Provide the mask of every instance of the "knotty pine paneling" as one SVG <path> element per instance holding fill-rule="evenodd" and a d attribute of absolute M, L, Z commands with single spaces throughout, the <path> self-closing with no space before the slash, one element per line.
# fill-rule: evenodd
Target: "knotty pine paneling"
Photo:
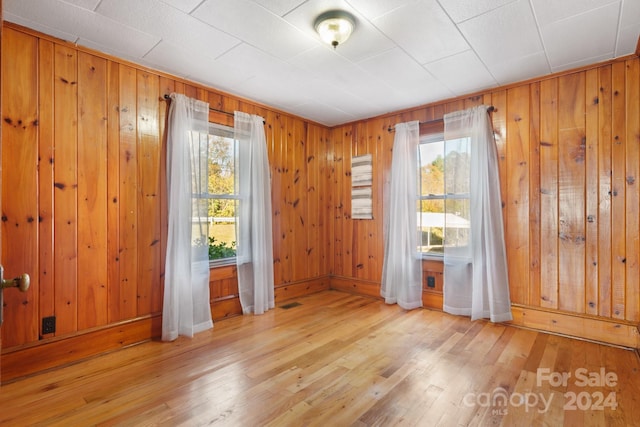
<path fill-rule="evenodd" d="M 384 249 L 383 239 L 363 239 L 368 232 L 383 236 L 383 214 L 371 221 L 351 221 L 348 217 L 349 170 L 351 155 L 374 152 L 374 207 L 386 199 L 393 133 L 379 132 L 382 121 L 392 124 L 413 120 L 440 119 L 444 113 L 482 103 L 494 105 L 497 109 L 492 115 L 499 161 L 512 303 L 520 305 L 635 323 L 639 322 L 640 196 L 637 180 L 640 166 L 640 65 L 637 58 L 629 58 L 524 84 L 488 91 L 480 95 L 422 107 L 346 125 L 333 129 L 332 182 L 340 194 L 331 195 L 332 209 L 335 213 L 331 244 L 335 247 L 331 273 L 342 278 L 379 283 L 381 274 L 377 268 L 358 269 L 361 260 L 367 258 L 382 260 Z"/>
<path fill-rule="evenodd" d="M 57 334 L 71 333 L 77 329 L 78 310 L 76 309 L 78 302 L 77 274 L 78 250 L 77 242 L 78 224 L 77 211 L 78 187 L 77 178 L 78 160 L 77 141 L 78 135 L 77 50 L 66 46 L 56 45 L 54 49 L 54 200 L 54 276 L 55 286 L 54 295 Z M 4 157 L 3 164 L 10 160 Z"/>
<path fill-rule="evenodd" d="M 558 299 L 560 310 L 580 313 L 584 313 L 585 277 L 585 244 L 586 240 L 585 229 L 586 218 L 585 203 L 585 155 L 586 147 L 585 124 L 585 73 L 576 73 L 560 77 L 559 82 L 558 124 L 559 156 L 558 167 L 560 171 L 558 185 L 559 221 L 559 268 Z"/>
<path fill-rule="evenodd" d="M 2 41 L 3 67 L 2 71 L 3 105 L 2 135 L 3 139 L 2 150 L 2 252 L 5 277 L 11 278 L 23 273 L 38 271 L 37 243 L 38 239 L 38 210 L 37 197 L 38 175 L 36 170 L 38 155 L 38 124 L 37 107 L 38 103 L 37 82 L 37 42 L 33 38 L 8 30 L 3 32 Z M 3 327 L 3 345 L 38 339 L 38 289 L 31 287 L 25 294 L 9 290 L 4 293 L 5 322 L 9 311 L 17 318 L 22 319 L 19 328 Z M 10 61 L 3 59 L 12 54 L 15 58 Z"/>
<path fill-rule="evenodd" d="M 612 185 L 611 194 L 612 198 L 611 215 L 613 221 L 611 230 L 612 240 L 612 264 L 611 303 L 612 310 L 611 317 L 618 319 L 624 318 L 625 306 L 626 252 L 626 218 L 627 212 L 625 202 L 625 191 L 627 186 L 625 166 L 626 142 L 625 79 L 625 65 L 622 61 L 612 64 L 612 113 L 611 117 L 612 127 Z M 638 214 L 629 211 L 628 214 Z"/>
<path fill-rule="evenodd" d="M 38 239 L 39 273 L 38 277 L 39 291 L 39 300 L 38 309 L 40 317 L 46 317 L 53 316 L 55 312 L 54 271 L 54 227 L 53 223 L 54 215 L 54 144 L 53 71 L 54 45 L 51 41 L 40 40 L 38 44 L 38 74 L 39 78 L 38 87 L 39 91 L 38 110 L 38 147 L 39 151 L 38 174 L 38 202 L 39 208 Z M 40 336 L 44 335 L 40 329 Z"/>
<path fill-rule="evenodd" d="M 515 301 L 528 302 L 529 288 L 529 275 L 521 275 L 521 271 L 528 270 L 529 264 L 529 203 L 530 149 L 530 91 L 528 86 L 520 86 L 507 91 L 507 104 L 509 108 L 506 112 L 507 116 L 506 129 L 508 137 L 505 156 L 506 174 L 500 177 L 505 180 L 506 192 L 503 196 L 505 207 L 503 214 L 505 228 L 508 232 L 505 236 L 506 249 L 509 262 L 509 280 L 512 285 L 511 290 L 511 298 Z"/>
<path fill-rule="evenodd" d="M 2 42 L 3 67 L 2 178 L 3 193 L 2 254 L 8 277 L 27 271 L 33 279 L 28 293 L 6 292 L 2 348 L 12 354 L 60 338 L 71 338 L 88 331 L 113 329 L 118 324 L 157 315 L 162 309 L 167 220 L 166 189 L 166 122 L 168 105 L 162 96 L 173 91 L 210 102 L 212 107 L 230 112 L 237 110 L 264 116 L 272 180 L 275 284 L 283 298 L 328 288 L 328 267 L 332 254 L 329 244 L 328 192 L 331 162 L 326 157 L 333 140 L 328 128 L 242 100 L 45 36 L 6 22 Z M 231 315 L 237 308 L 237 280 L 235 276 L 218 278 L 212 273 L 211 288 L 213 311 Z M 43 316 L 57 316 L 57 333 L 43 336 L 39 330 Z M 211 116 L 232 125 L 234 117 L 219 113 Z"/>
<path fill-rule="evenodd" d="M 626 242 L 626 272 L 625 319 L 640 319 L 640 216 L 640 174 L 640 61 L 626 61 L 625 89 L 626 95 L 626 162 L 626 224 L 625 234 Z"/>
<path fill-rule="evenodd" d="M 118 72 L 119 79 L 118 86 L 112 89 L 119 92 L 118 103 L 115 107 L 119 110 L 119 121 L 118 158 L 113 161 L 115 167 L 119 168 L 118 195 L 114 202 L 118 208 L 120 229 L 118 234 L 119 242 L 116 261 L 119 266 L 118 282 L 110 285 L 117 287 L 118 299 L 113 301 L 113 320 L 122 320 L 135 317 L 137 312 L 136 296 L 137 292 L 138 252 L 137 248 L 138 242 L 139 209 L 138 202 L 138 177 L 137 164 L 139 160 L 137 149 L 137 111 L 136 68 L 120 64 Z"/>
<path fill-rule="evenodd" d="M 78 311 L 78 329 L 82 330 L 108 324 L 107 307 L 103 302 L 107 300 L 107 177 L 107 88 L 106 83 L 107 61 L 80 51 L 78 59 L 78 103 L 79 107 L 78 140 L 84 142 L 77 145 L 78 159 L 78 224 L 82 224 L 78 229 L 78 277 L 82 278 L 84 286 L 78 287 L 78 299 L 87 305 L 87 310 Z"/>

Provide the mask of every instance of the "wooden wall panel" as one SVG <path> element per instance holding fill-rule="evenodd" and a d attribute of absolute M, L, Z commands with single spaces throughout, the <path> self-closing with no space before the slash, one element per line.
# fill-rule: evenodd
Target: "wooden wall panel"
<path fill-rule="evenodd" d="M 344 128 L 340 127 L 333 131 L 332 173 L 331 182 L 333 202 L 331 209 L 331 215 L 334 229 L 332 235 L 334 258 L 332 264 L 332 274 L 340 276 L 346 276 L 344 266 L 346 255 L 344 252 L 346 244 L 342 239 L 351 238 L 344 232 L 345 212 L 346 197 L 350 197 L 350 190 L 348 193 L 344 191 L 345 162 L 350 161 L 350 156 L 343 160 L 344 140 Z"/>
<path fill-rule="evenodd" d="M 559 271 L 559 289 L 558 306 L 561 310 L 581 313 L 584 312 L 585 255 L 585 154 L 586 149 L 584 124 L 585 106 L 585 91 L 584 72 L 559 77 L 558 131 L 559 153 L 558 201 L 559 207 L 559 263 L 562 267 Z"/>
<path fill-rule="evenodd" d="M 506 174 L 504 178 L 506 182 L 506 195 L 504 199 L 506 210 L 504 220 L 508 232 L 505 236 L 507 255 L 509 262 L 509 280 L 511 284 L 511 299 L 513 303 L 528 304 L 529 290 L 529 191 L 529 170 L 530 102 L 529 97 L 530 93 L 529 86 L 519 86 L 507 92 L 507 128 L 508 142 L 506 146 Z"/>
<path fill-rule="evenodd" d="M 138 227 L 137 246 L 138 269 L 137 284 L 137 314 L 141 315 L 152 312 L 152 307 L 159 307 L 162 296 L 160 292 L 160 264 L 161 256 L 160 252 L 161 242 L 160 165 L 159 102 L 159 77 L 150 73 L 137 71 L 137 90 L 138 95 L 137 104 L 137 135 L 138 213 L 144 220 L 144 226 Z"/>
<path fill-rule="evenodd" d="M 598 315 L 604 317 L 611 317 L 612 259 L 612 200 L 613 196 L 612 179 L 612 95 L 611 64 L 598 68 L 598 83 L 599 88 L 598 103 L 598 189 L 599 193 L 598 222 L 598 260 L 599 266 L 598 270 L 599 282 Z"/>
<path fill-rule="evenodd" d="M 121 228 L 120 219 L 120 108 L 119 101 L 120 67 L 118 63 L 109 61 L 108 65 L 107 86 L 107 93 L 108 99 L 107 112 L 107 195 L 108 199 L 107 206 L 107 276 L 108 298 L 107 308 L 108 314 L 108 322 L 112 323 L 121 319 L 120 294 L 120 232 Z"/>
<path fill-rule="evenodd" d="M 585 200 L 586 223 L 585 270 L 585 313 L 591 315 L 598 315 L 598 246 L 599 242 L 598 227 L 599 177 L 598 172 L 599 156 L 598 123 L 598 71 L 594 69 L 586 72 L 585 97 L 586 101 L 585 124 L 585 163 L 586 177 L 585 185 L 586 189 Z"/>
<path fill-rule="evenodd" d="M 529 212 L 528 210 L 529 222 L 528 236 L 529 242 L 529 260 L 530 272 L 528 280 L 529 285 L 528 300 L 528 304 L 540 304 L 540 286 L 536 286 L 540 282 L 541 270 L 540 265 L 541 243 L 540 229 L 541 225 L 541 217 L 542 213 L 540 208 L 541 192 L 539 191 L 541 179 L 540 158 L 540 82 L 535 82 L 530 85 L 530 104 L 529 108 L 530 114 L 529 134 L 528 173 L 529 188 L 527 188 Z"/>
<path fill-rule="evenodd" d="M 282 126 L 278 115 L 272 113 L 267 115 L 265 132 L 268 143 L 268 153 L 271 171 L 272 193 L 272 215 L 273 221 L 272 225 L 273 241 L 274 273 L 274 283 L 282 283 L 283 279 L 283 270 L 285 255 L 283 251 L 283 246 L 281 243 L 283 239 L 283 231 L 281 226 L 283 222 L 283 204 L 282 179 L 283 175 L 282 154 L 283 145 L 280 138 L 282 133 Z"/>
<path fill-rule="evenodd" d="M 319 223 L 320 223 L 320 200 L 319 193 L 323 188 L 320 184 L 320 164 L 321 158 L 318 154 L 321 136 L 320 129 L 316 126 L 309 125 L 305 138 L 305 157 L 303 160 L 306 172 L 306 185 L 301 201 L 306 200 L 306 244 L 305 258 L 307 266 L 307 273 L 306 277 L 319 277 L 321 269 L 320 263 L 322 262 L 321 251 L 324 245 L 321 239 Z"/>
<path fill-rule="evenodd" d="M 612 64 L 612 114 L 611 118 L 612 128 L 612 146 L 611 150 L 612 166 L 612 196 L 611 209 L 612 227 L 611 231 L 612 241 L 612 253 L 611 314 L 612 318 L 623 319 L 625 310 L 625 296 L 626 288 L 625 284 L 626 266 L 626 241 L 625 230 L 626 218 L 625 191 L 626 183 L 625 176 L 626 130 L 625 121 L 626 117 L 625 106 L 625 64 L 621 62 Z"/>
<path fill-rule="evenodd" d="M 5 278 L 13 278 L 25 272 L 33 279 L 32 287 L 24 294 L 12 289 L 4 291 L 4 317 L 6 326 L 20 324 L 20 328 L 10 327 L 3 327 L 3 346 L 9 346 L 38 338 L 37 314 L 38 310 L 38 260 L 36 251 L 38 242 L 37 169 L 38 147 L 37 141 L 38 129 L 37 104 L 37 69 L 38 49 L 36 41 L 17 32 L 9 30 L 4 32 L 2 39 L 3 68 L 2 72 L 3 106 L 2 134 L 3 138 L 2 151 L 2 262 L 5 268 Z"/>
<path fill-rule="evenodd" d="M 640 156 L 640 80 L 638 59 L 626 60 L 625 90 L 626 132 L 626 170 L 625 177 L 626 187 L 625 192 L 626 198 L 625 202 L 626 220 L 625 230 L 626 242 L 626 264 L 625 313 L 624 318 L 629 320 L 640 321 L 640 290 L 638 284 L 640 280 L 640 246 L 640 184 L 639 180 Z"/>
<path fill-rule="evenodd" d="M 54 268 L 56 331 L 57 336 L 77 331 L 78 305 L 77 275 L 77 234 L 78 230 L 77 205 L 78 184 L 77 179 L 78 158 L 77 145 L 78 106 L 77 99 L 77 50 L 56 44 L 54 56 L 54 116 L 55 120 L 54 137 L 54 227 L 55 263 Z"/>
<path fill-rule="evenodd" d="M 107 153 L 107 94 L 106 90 L 107 60 L 80 52 L 78 58 L 78 98 L 79 112 L 78 135 L 78 270 L 78 305 L 84 309 L 78 309 L 78 329 L 82 330 L 108 324 L 107 253 Z"/>
<path fill-rule="evenodd" d="M 308 204 L 303 202 L 307 195 L 307 176 L 306 133 L 305 124 L 299 120 L 289 117 L 287 121 L 288 136 L 287 141 L 287 156 L 286 167 L 290 191 L 287 198 L 289 210 L 289 233 L 286 241 L 291 247 L 293 242 L 298 242 L 299 251 L 292 251 L 291 259 L 292 271 L 292 281 L 298 281 L 307 277 L 309 248 L 308 236 L 306 232 L 309 226 L 308 209 Z"/>
<path fill-rule="evenodd" d="M 54 228 L 53 224 L 54 214 L 54 141 L 54 95 L 53 85 L 54 45 L 51 41 L 40 40 L 38 46 L 39 50 L 38 65 L 39 86 L 38 115 L 38 140 L 39 152 L 38 161 L 39 217 L 38 232 L 39 236 L 38 245 L 39 269 L 38 280 L 39 302 L 39 317 L 46 317 L 53 316 L 55 312 L 54 259 Z M 40 336 L 50 336 L 50 334 L 44 335 L 40 325 Z"/>
<path fill-rule="evenodd" d="M 119 70 L 119 182 L 119 222 L 120 228 L 118 253 L 119 273 L 119 299 L 112 304 L 118 304 L 117 313 L 113 320 L 120 320 L 135 317 L 137 313 L 137 304 L 138 250 L 138 172 L 137 164 L 139 159 L 137 149 L 137 74 L 135 69 L 121 64 Z"/>
<path fill-rule="evenodd" d="M 532 301 L 533 305 L 554 309 L 558 307 L 558 170 L 558 138 L 557 134 L 558 102 L 558 90 L 557 79 L 541 82 L 540 95 L 541 99 L 540 126 L 540 205 L 541 217 L 540 240 L 540 262 L 541 266 L 540 285 L 540 302 Z"/>

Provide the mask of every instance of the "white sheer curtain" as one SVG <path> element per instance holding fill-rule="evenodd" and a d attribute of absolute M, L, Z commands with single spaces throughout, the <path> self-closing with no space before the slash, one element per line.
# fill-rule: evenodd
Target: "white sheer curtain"
<path fill-rule="evenodd" d="M 207 165 L 208 130 L 208 103 L 189 98 L 179 94 L 172 94 L 168 120 L 167 149 L 168 227 L 162 329 L 162 340 L 169 341 L 176 339 L 180 335 L 191 337 L 196 333 L 213 327 L 209 303 L 209 270 L 207 236 L 207 200 L 197 197 L 207 191 L 208 170 Z"/>
<path fill-rule="evenodd" d="M 274 307 L 274 285 L 273 262 L 271 197 L 270 175 L 263 118 L 258 116 L 235 111 L 235 140 L 238 145 L 239 155 L 238 181 L 240 198 L 237 222 L 237 266 L 239 293 L 243 313 L 261 314 Z"/>
<path fill-rule="evenodd" d="M 418 251 L 417 207 L 418 197 L 418 167 L 419 125 L 418 121 L 396 124 L 392 159 L 391 176 L 387 212 L 385 220 L 385 248 L 381 286 L 381 294 L 387 304 L 396 303 L 404 309 L 409 310 L 422 306 L 422 279 L 421 256 Z"/>
<path fill-rule="evenodd" d="M 445 205 L 446 217 L 454 215 L 469 220 L 470 229 L 460 228 L 458 219 L 456 228 L 448 227 L 445 219 L 444 274 L 444 311 L 458 315 L 470 315 L 471 319 L 488 318 L 493 322 L 511 321 L 510 300 L 498 168 L 498 158 L 491 123 L 486 106 L 479 106 L 467 110 L 444 115 L 445 163 L 445 193 L 447 197 Z"/>

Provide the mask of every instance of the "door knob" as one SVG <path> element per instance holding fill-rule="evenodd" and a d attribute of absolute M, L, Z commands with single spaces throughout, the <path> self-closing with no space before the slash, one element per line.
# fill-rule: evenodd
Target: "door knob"
<path fill-rule="evenodd" d="M 25 273 L 13 279 L 3 279 L 0 285 L 2 289 L 16 287 L 22 292 L 26 292 L 29 288 L 30 284 L 30 278 L 28 274 Z"/>
<path fill-rule="evenodd" d="M 26 292 L 30 285 L 30 279 L 29 275 L 25 273 L 13 279 L 5 280 L 4 277 L 4 269 L 0 264 L 0 326 L 3 322 L 3 308 L 4 304 L 3 297 L 3 293 L 5 288 L 11 288 L 16 287 L 22 292 Z"/>

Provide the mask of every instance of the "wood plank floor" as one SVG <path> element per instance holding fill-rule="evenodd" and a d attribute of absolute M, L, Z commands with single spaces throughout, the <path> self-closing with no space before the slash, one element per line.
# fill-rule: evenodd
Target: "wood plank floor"
<path fill-rule="evenodd" d="M 562 426 L 628 426 L 640 424 L 640 364 L 636 352 L 478 321 L 427 310 L 404 311 L 375 300 L 334 291 L 328 291 L 296 299 L 299 305 L 287 309 L 279 307 L 261 316 L 244 316 L 216 322 L 214 329 L 190 339 L 181 338 L 172 343 L 150 342 L 7 384 L 0 389 L 0 425 L 106 425 L 222 425 L 226 426 L 291 425 L 357 426 L 390 425 L 447 426 L 490 425 L 521 426 L 539 425 Z M 607 383 L 594 383 L 601 372 L 609 375 Z M 554 381 L 564 373 L 572 375 L 565 381 Z"/>

